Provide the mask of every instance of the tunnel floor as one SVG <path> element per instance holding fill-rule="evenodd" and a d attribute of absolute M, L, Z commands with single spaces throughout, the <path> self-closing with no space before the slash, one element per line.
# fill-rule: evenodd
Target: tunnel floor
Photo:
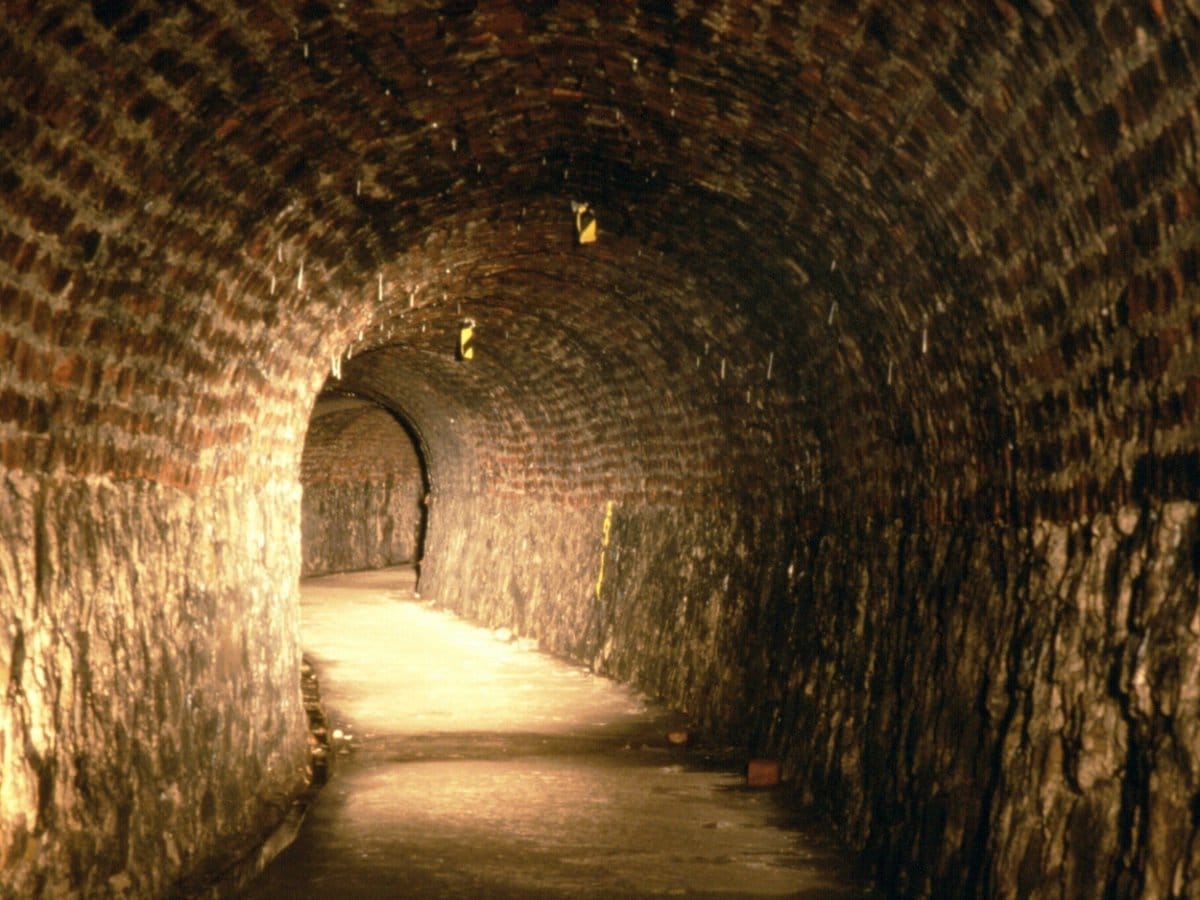
<path fill-rule="evenodd" d="M 243 895 L 256 900 L 316 895 L 350 898 L 405 897 L 617 897 L 683 896 L 832 898 L 875 896 L 861 872 L 812 819 L 790 808 L 782 791 L 747 788 L 733 753 L 671 747 L 665 736 L 679 721 L 627 688 L 542 653 L 504 634 L 474 627 L 416 597 L 412 569 L 392 569 L 307 580 L 301 587 L 304 651 L 316 667 L 331 728 L 342 734 L 332 777 L 317 797 L 295 841 Z"/>

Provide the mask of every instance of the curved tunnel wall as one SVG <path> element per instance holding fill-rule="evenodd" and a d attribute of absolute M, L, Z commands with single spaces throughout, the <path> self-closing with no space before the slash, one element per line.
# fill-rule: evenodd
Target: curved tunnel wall
<path fill-rule="evenodd" d="M 799 789 L 822 801 L 904 895 L 1182 896 L 1197 882 L 1199 453 L 1195 12 L 1186 2 L 917 2 L 520 4 L 486 0 L 437 4 L 16 4 L 0 30 L 0 449 L 4 507 L 0 861 L 19 890 L 160 894 L 199 870 L 232 833 L 260 831 L 303 767 L 294 595 L 300 560 L 300 451 L 315 397 L 332 369 L 339 390 L 400 413 L 427 448 L 432 503 L 422 592 L 652 689 L 759 752 L 780 755 Z M 570 201 L 595 204 L 599 242 L 575 243 Z M 462 318 L 477 322 L 475 360 L 454 359 Z"/>

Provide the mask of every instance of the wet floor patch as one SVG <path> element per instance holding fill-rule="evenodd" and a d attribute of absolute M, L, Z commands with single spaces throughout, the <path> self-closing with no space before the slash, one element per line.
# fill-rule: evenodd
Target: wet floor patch
<path fill-rule="evenodd" d="M 781 792 L 747 789 L 732 756 L 668 746 L 664 734 L 676 721 L 634 692 L 500 635 L 472 627 L 414 598 L 410 573 L 390 571 L 309 581 L 303 586 L 303 638 L 318 670 L 339 753 L 333 776 L 313 805 L 297 840 L 245 894 L 258 900 L 324 893 L 338 898 L 417 897 L 612 897 L 689 896 L 870 897 L 868 885 L 839 849 L 786 804 Z"/>

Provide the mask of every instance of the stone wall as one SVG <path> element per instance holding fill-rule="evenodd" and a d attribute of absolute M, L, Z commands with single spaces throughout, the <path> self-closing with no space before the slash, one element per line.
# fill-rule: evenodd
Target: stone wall
<path fill-rule="evenodd" d="M 300 696 L 296 603 L 298 488 L 285 485 L 220 485 L 192 494 L 143 481 L 80 480 L 9 473 L 0 482 L 0 628 L 0 680 L 6 693 L 0 723 L 0 861 L 10 896 L 174 896 L 225 870 L 276 825 L 306 778 L 307 752 Z"/>
<path fill-rule="evenodd" d="M 420 480 L 388 480 L 380 482 L 344 483 L 305 486 L 302 513 L 303 576 L 307 577 L 335 572 L 360 570 L 415 562 L 419 559 L 424 493 Z"/>
<path fill-rule="evenodd" d="M 1197 695 L 1194 685 L 1200 654 L 1196 558 L 1200 552 L 1194 503 L 1155 504 L 1069 524 L 1036 523 L 1032 528 L 923 526 L 914 516 L 859 529 L 833 528 L 799 546 L 789 564 L 789 601 L 777 609 L 777 640 L 792 665 L 775 664 L 761 696 L 769 699 L 759 714 L 765 749 L 782 754 L 804 791 L 838 809 L 847 834 L 880 861 L 883 875 L 905 896 L 1148 897 L 1185 896 L 1197 873 L 1194 772 Z"/>

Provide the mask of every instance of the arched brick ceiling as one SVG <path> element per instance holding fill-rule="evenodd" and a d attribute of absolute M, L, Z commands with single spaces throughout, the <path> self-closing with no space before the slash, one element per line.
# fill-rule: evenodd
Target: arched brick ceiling
<path fill-rule="evenodd" d="M 1139 478 L 1183 488 L 1197 383 L 1145 399 L 1160 378 L 1178 385 L 1197 328 L 1188 303 L 1197 268 L 1193 233 L 1197 18 L 1183 4 L 1160 2 L 741 2 L 143 3 L 101 0 L 90 4 L 10 4 L 0 38 L 3 348 L 20 374 L 3 398 L 4 458 L 9 465 L 136 474 L 193 484 L 239 472 L 294 471 L 311 399 L 345 350 L 341 388 L 379 398 L 472 457 L 470 477 L 524 491 L 555 482 L 666 495 L 729 485 L 739 459 L 764 461 L 741 488 L 791 482 L 811 448 L 820 446 L 824 483 L 858 483 L 869 469 L 887 492 L 893 467 L 938 472 L 943 494 L 990 512 L 1013 500 L 1004 472 L 1022 468 L 1025 506 L 1057 514 L 1108 501 Z M 573 242 L 571 200 L 597 207 L 601 239 L 588 247 Z M 1156 463 L 1121 457 L 1121 439 L 1157 428 Z M 466 315 L 478 321 L 476 361 L 453 360 L 457 323 Z M 1096 410 L 1102 427 L 1080 430 L 1079 410 Z M 1167 416 L 1153 427 L 1142 421 L 1150 405 Z"/>

